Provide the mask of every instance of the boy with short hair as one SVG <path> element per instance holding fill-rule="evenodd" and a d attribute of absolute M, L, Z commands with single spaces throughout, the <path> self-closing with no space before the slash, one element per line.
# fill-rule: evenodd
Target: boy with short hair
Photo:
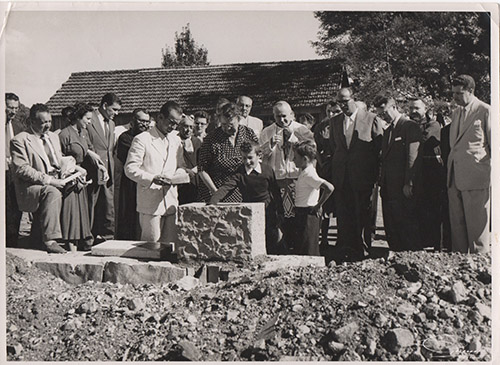
<path fill-rule="evenodd" d="M 243 198 L 243 202 L 265 202 L 266 237 L 266 246 L 268 254 L 274 254 L 285 253 L 283 248 L 278 248 L 278 242 L 280 239 L 280 234 L 278 228 L 283 216 L 283 205 L 281 200 L 281 196 L 274 172 L 268 165 L 261 163 L 262 151 L 260 145 L 255 142 L 243 142 L 240 148 L 243 160 L 243 164 L 239 166 L 235 174 L 230 177 L 228 181 L 215 192 L 211 197 L 210 204 L 217 204 L 236 188 L 240 190 Z"/>
<path fill-rule="evenodd" d="M 294 161 L 297 167 L 301 170 L 295 185 L 295 228 L 296 232 L 293 247 L 294 254 L 301 255 L 319 256 L 319 233 L 322 211 L 322 207 L 325 202 L 332 193 L 334 189 L 333 185 L 324 179 L 319 177 L 314 166 L 314 162 L 316 157 L 316 144 L 312 141 L 306 140 L 297 144 L 294 148 Z"/>

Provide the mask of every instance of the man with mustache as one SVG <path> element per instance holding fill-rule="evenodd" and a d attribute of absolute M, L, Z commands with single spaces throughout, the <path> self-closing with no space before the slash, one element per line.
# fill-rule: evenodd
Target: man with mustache
<path fill-rule="evenodd" d="M 59 245 L 57 241 L 62 238 L 60 222 L 60 215 L 62 203 L 62 197 L 61 190 L 65 184 L 59 177 L 62 154 L 58 136 L 50 130 L 52 119 L 48 107 L 43 104 L 34 104 L 31 109 L 26 131 L 20 133 L 13 138 L 10 143 L 10 151 L 17 201 L 21 211 L 34 213 L 31 234 L 32 239 L 38 239 L 41 233 L 44 248 L 50 253 L 63 253 L 67 251 Z"/>

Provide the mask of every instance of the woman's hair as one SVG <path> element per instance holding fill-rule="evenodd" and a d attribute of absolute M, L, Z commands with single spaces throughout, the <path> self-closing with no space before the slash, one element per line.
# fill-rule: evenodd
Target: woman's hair
<path fill-rule="evenodd" d="M 235 117 L 238 117 L 242 115 L 241 110 L 235 103 L 231 102 L 228 103 L 223 105 L 221 109 L 221 115 L 222 115 L 229 120 L 231 120 Z"/>
<path fill-rule="evenodd" d="M 313 141 L 309 140 L 304 140 L 295 145 L 294 149 L 296 153 L 303 157 L 307 157 L 310 161 L 314 160 L 316 157 L 317 152 L 316 145 Z"/>
<path fill-rule="evenodd" d="M 93 107 L 88 104 L 80 102 L 77 102 L 73 107 L 73 112 L 69 115 L 71 123 L 75 123 L 76 121 L 80 119 L 86 114 L 93 111 Z"/>

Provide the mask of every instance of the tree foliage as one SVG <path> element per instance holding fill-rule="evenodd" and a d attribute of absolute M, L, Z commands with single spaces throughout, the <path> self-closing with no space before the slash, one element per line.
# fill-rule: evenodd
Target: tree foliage
<path fill-rule="evenodd" d="M 208 65 L 209 63 L 207 59 L 208 55 L 208 50 L 202 45 L 198 45 L 192 37 L 191 31 L 190 31 L 189 22 L 182 30 L 181 34 L 175 33 L 175 45 L 173 50 L 167 46 L 162 51 L 162 59 L 161 66 L 167 68 L 189 66 L 204 65 Z"/>
<path fill-rule="evenodd" d="M 490 13 L 464 12 L 316 12 L 315 16 L 321 23 L 318 40 L 312 43 L 318 54 L 332 58 L 346 66 L 351 76 L 358 80 L 357 89 L 359 96 L 369 101 L 381 91 L 392 90 L 400 97 L 411 95 L 426 95 L 436 99 L 449 97 L 450 82 L 453 77 L 463 73 L 471 75 L 477 82 L 476 94 L 485 101 L 490 101 Z"/>

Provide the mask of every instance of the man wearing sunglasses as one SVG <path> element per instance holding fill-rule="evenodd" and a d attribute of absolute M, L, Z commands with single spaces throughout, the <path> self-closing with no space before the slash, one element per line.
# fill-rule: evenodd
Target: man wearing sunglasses
<path fill-rule="evenodd" d="M 184 169 L 183 149 L 180 137 L 175 132 L 182 119 L 182 109 L 175 101 L 168 101 L 162 106 L 157 118 L 155 126 L 135 137 L 132 142 L 125 165 L 125 175 L 138 184 L 137 195 L 137 209 L 141 231 L 141 240 L 153 242 L 172 243 L 176 236 L 176 228 L 175 224 L 178 202 L 177 182 L 189 182 L 189 176 Z"/>

